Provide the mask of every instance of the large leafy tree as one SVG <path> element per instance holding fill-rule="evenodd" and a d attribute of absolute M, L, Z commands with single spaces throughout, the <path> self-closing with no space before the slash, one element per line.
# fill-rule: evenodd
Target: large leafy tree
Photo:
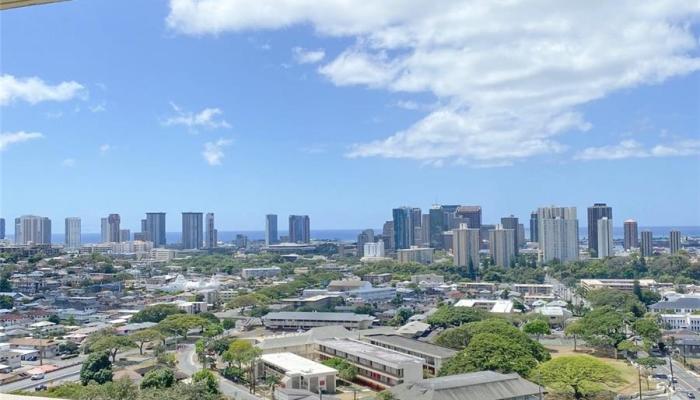
<path fill-rule="evenodd" d="M 81 384 L 86 385 L 90 382 L 93 381 L 99 384 L 103 384 L 112 380 L 112 374 L 111 363 L 107 352 L 99 352 L 90 354 L 86 360 L 82 365 L 80 375 Z"/>
<path fill-rule="evenodd" d="M 207 320 L 195 315 L 185 314 L 174 314 L 168 316 L 158 324 L 158 329 L 163 332 L 183 336 L 184 339 L 187 339 L 188 331 L 196 327 L 203 327 L 209 324 Z"/>
<path fill-rule="evenodd" d="M 340 358 L 335 357 L 323 361 L 322 363 L 325 365 L 338 370 L 338 374 L 340 378 L 348 382 L 352 382 L 357 375 L 358 371 L 357 367 L 356 367 L 345 360 Z"/>
<path fill-rule="evenodd" d="M 14 300 L 11 296 L 7 295 L 0 295 L 0 309 L 2 309 L 11 310 L 14 306 Z"/>
<path fill-rule="evenodd" d="M 530 321 L 529 321 L 523 325 L 523 330 L 526 334 L 535 335 L 539 339 L 540 336 L 550 334 L 550 329 L 549 324 L 545 321 L 541 319 L 535 319 Z"/>
<path fill-rule="evenodd" d="M 198 383 L 203 384 L 206 389 L 208 393 L 216 394 L 219 393 L 218 380 L 216 376 L 209 370 L 203 369 L 193 374 L 192 379 L 192 383 Z"/>
<path fill-rule="evenodd" d="M 112 362 L 115 362 L 117 353 L 122 350 L 127 348 L 131 348 L 136 346 L 132 340 L 128 336 L 114 335 L 108 335 L 100 338 L 91 345 L 91 351 L 103 352 L 107 352 L 112 359 Z"/>
<path fill-rule="evenodd" d="M 135 332 L 129 336 L 132 341 L 137 344 L 141 355 L 143 355 L 143 349 L 145 344 L 149 342 L 157 341 L 162 340 L 163 336 L 157 329 L 144 329 Z"/>
<path fill-rule="evenodd" d="M 484 311 L 465 307 L 456 307 L 449 305 L 443 305 L 426 320 L 430 325 L 442 327 L 454 327 L 466 323 L 482 320 L 488 318 L 488 314 Z"/>
<path fill-rule="evenodd" d="M 659 324 L 657 320 L 653 318 L 643 318 L 636 320 L 633 324 L 632 329 L 648 344 L 653 344 L 658 343 L 661 339 L 661 329 Z"/>
<path fill-rule="evenodd" d="M 184 314 L 184 311 L 179 309 L 176 305 L 170 304 L 160 304 L 147 307 L 137 313 L 131 318 L 130 322 L 136 323 L 143 322 L 151 322 L 158 323 L 160 322 L 170 315 L 179 314 Z"/>
<path fill-rule="evenodd" d="M 577 322 L 582 330 L 582 336 L 589 345 L 609 350 L 616 351 L 619 344 L 626 339 L 625 328 L 625 317 L 622 313 L 611 306 L 606 305 L 592 310 Z"/>
<path fill-rule="evenodd" d="M 140 385 L 142 389 L 150 388 L 161 389 L 165 388 L 170 387 L 175 383 L 175 379 L 174 374 L 172 370 L 168 368 L 156 368 L 146 373 Z"/>
<path fill-rule="evenodd" d="M 468 346 L 445 364 L 440 371 L 440 375 L 444 376 L 484 370 L 491 370 L 506 373 L 516 372 L 526 377 L 538 362 L 532 354 L 529 348 L 516 340 L 493 333 L 481 333 L 474 336 L 470 341 Z"/>
<path fill-rule="evenodd" d="M 564 356 L 556 358 L 540 365 L 532 374 L 535 379 L 555 392 L 573 395 L 575 399 L 580 399 L 587 395 L 602 391 L 617 383 L 622 382 L 622 377 L 617 369 L 593 357 L 585 355 L 577 355 L 575 356 Z"/>

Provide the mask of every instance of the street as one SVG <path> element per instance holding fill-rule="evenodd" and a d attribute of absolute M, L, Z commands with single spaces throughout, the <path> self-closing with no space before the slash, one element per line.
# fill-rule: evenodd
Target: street
<path fill-rule="evenodd" d="M 191 376 L 194 373 L 202 369 L 197 360 L 196 362 L 196 357 L 194 345 L 183 345 L 182 349 L 178 350 L 177 354 L 178 362 L 178 369 L 183 372 Z M 260 398 L 249 393 L 248 389 L 244 386 L 235 384 L 216 373 L 215 373 L 219 381 L 219 388 L 222 394 L 237 400 L 260 400 Z"/>
<path fill-rule="evenodd" d="M 50 383 L 55 383 L 71 381 L 78 381 L 82 364 L 79 364 L 48 373 L 46 373 L 44 379 L 38 380 L 25 379 L 4 385 L 0 386 L 0 393 L 10 393 L 19 390 L 30 390 L 37 386 L 44 384 L 47 385 Z"/>
<path fill-rule="evenodd" d="M 700 396 L 700 378 L 683 367 L 682 364 L 674 360 L 673 363 L 673 376 L 679 381 L 675 385 L 677 391 L 682 392 L 684 398 L 686 392 L 691 392 L 697 396 Z M 653 374 L 665 374 L 671 377 L 671 372 L 667 362 L 665 365 L 655 368 Z"/>

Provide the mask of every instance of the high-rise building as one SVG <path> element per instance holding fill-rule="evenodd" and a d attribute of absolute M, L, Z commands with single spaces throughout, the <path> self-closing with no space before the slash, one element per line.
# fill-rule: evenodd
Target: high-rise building
<path fill-rule="evenodd" d="M 459 206 L 456 211 L 456 216 L 462 220 L 462 223 L 467 223 L 469 229 L 479 229 L 482 224 L 482 211 L 481 206 Z"/>
<path fill-rule="evenodd" d="M 603 217 L 597 220 L 597 244 L 598 248 L 597 257 L 601 259 L 607 257 L 614 255 L 613 244 L 613 220 L 606 217 Z"/>
<path fill-rule="evenodd" d="M 641 231 L 641 241 L 640 250 L 641 256 L 645 257 L 649 257 L 653 255 L 653 237 L 651 231 Z"/>
<path fill-rule="evenodd" d="M 456 214 L 457 210 L 460 206 L 458 205 L 442 205 L 441 207 L 444 213 L 444 219 L 445 225 L 443 231 L 446 231 L 458 228 L 460 227 L 459 219 Z"/>
<path fill-rule="evenodd" d="M 364 257 L 369 257 L 373 258 L 384 257 L 385 253 L 384 242 L 380 240 L 381 241 L 365 243 L 363 250 Z"/>
<path fill-rule="evenodd" d="M 438 249 L 444 248 L 442 240 L 443 231 L 447 230 L 445 212 L 442 206 L 437 205 L 433 205 L 428 214 L 429 218 L 429 224 L 428 233 L 430 247 Z"/>
<path fill-rule="evenodd" d="M 480 264 L 479 249 L 480 244 L 479 233 L 479 229 L 468 228 L 468 224 L 462 224 L 459 228 L 452 230 L 453 245 L 452 243 L 454 266 L 467 269 L 468 276 L 473 279 L 476 278 L 477 272 Z"/>
<path fill-rule="evenodd" d="M 289 241 L 293 243 L 310 243 L 310 219 L 308 215 L 289 215 Z"/>
<path fill-rule="evenodd" d="M 206 248 L 212 249 L 217 247 L 218 239 L 218 232 L 215 226 L 214 213 L 207 213 L 205 218 L 206 232 Z"/>
<path fill-rule="evenodd" d="M 51 244 L 51 222 L 50 218 L 31 215 L 25 215 L 15 219 L 15 243 L 22 245 L 35 244 L 33 245 L 47 244 Z"/>
<path fill-rule="evenodd" d="M 357 253 L 358 257 L 364 256 L 364 246 L 366 243 L 370 243 L 374 242 L 374 231 L 371 229 L 366 229 L 361 232 L 358 236 L 357 241 Z"/>
<path fill-rule="evenodd" d="M 6 239 L 5 238 L 5 220 L 4 218 L 0 218 L 0 240 Z"/>
<path fill-rule="evenodd" d="M 270 245 L 276 244 L 279 242 L 278 235 L 278 223 L 276 214 L 267 214 L 265 218 L 266 223 L 265 224 L 265 244 L 269 246 Z"/>
<path fill-rule="evenodd" d="M 393 217 L 394 241 L 395 249 L 408 249 L 414 242 L 414 232 L 411 215 L 411 208 L 407 207 L 401 207 L 392 210 Z"/>
<path fill-rule="evenodd" d="M 530 216 L 530 242 L 537 242 L 539 241 L 538 230 L 539 229 L 538 214 L 536 211 L 533 211 Z"/>
<path fill-rule="evenodd" d="M 166 246 L 166 213 L 162 212 L 146 212 L 146 225 L 145 229 L 147 240 L 153 242 L 153 248 L 162 248 Z"/>
<path fill-rule="evenodd" d="M 68 249 L 76 249 L 80 248 L 81 244 L 81 219 L 78 217 L 69 217 L 65 219 L 65 247 Z"/>
<path fill-rule="evenodd" d="M 385 245 L 385 249 L 395 250 L 395 248 L 394 221 L 387 221 L 383 224 L 382 235 L 382 239 Z"/>
<path fill-rule="evenodd" d="M 598 227 L 597 221 L 605 217 L 612 221 L 613 217 L 612 208 L 603 203 L 596 203 L 587 209 L 588 224 L 587 228 L 588 236 L 588 247 L 589 251 L 593 257 L 598 257 L 599 249 L 597 238 L 598 238 L 597 226 Z"/>
<path fill-rule="evenodd" d="M 501 220 L 502 229 L 507 230 L 512 230 L 514 250 L 516 255 L 519 253 L 518 249 L 520 241 L 519 234 L 518 236 L 519 228 L 518 230 L 519 221 L 518 217 L 513 217 L 515 216 L 511 215 L 507 217 L 502 217 Z"/>
<path fill-rule="evenodd" d="M 578 260 L 578 223 L 575 207 L 558 207 L 552 206 L 538 209 L 538 234 L 540 250 L 542 253 L 542 261 L 546 263 L 556 259 L 562 262 Z"/>
<path fill-rule="evenodd" d="M 199 212 L 182 212 L 182 245 L 183 249 L 199 249 L 203 247 L 203 213 Z"/>
<path fill-rule="evenodd" d="M 120 242 L 120 214 L 108 214 L 108 227 L 109 237 L 108 242 Z"/>
<path fill-rule="evenodd" d="M 248 244 L 248 239 L 247 235 L 237 234 L 235 238 L 234 242 L 237 248 L 243 249 L 247 248 Z"/>
<path fill-rule="evenodd" d="M 109 223 L 108 218 L 101 218 L 101 242 L 104 243 L 110 242 L 110 236 Z"/>
<path fill-rule="evenodd" d="M 507 229 L 502 225 L 497 225 L 495 229 L 489 230 L 489 249 L 490 255 L 496 265 L 505 268 L 511 266 L 511 262 L 514 261 L 515 254 L 515 237 L 513 233 L 514 229 Z"/>
<path fill-rule="evenodd" d="M 421 230 L 421 238 L 420 245 L 430 247 L 430 217 L 429 213 L 422 215 Z"/>
<path fill-rule="evenodd" d="M 128 229 L 120 229 L 119 237 L 119 241 L 122 242 L 127 242 L 131 240 L 131 231 Z"/>
<path fill-rule="evenodd" d="M 518 236 L 517 234 L 518 243 L 516 243 L 516 248 L 525 246 L 526 242 L 525 235 L 525 231 L 524 224 L 520 223 L 518 225 Z"/>
<path fill-rule="evenodd" d="M 669 244 L 670 254 L 674 254 L 678 253 L 681 247 L 681 232 L 676 230 L 671 230 L 669 236 Z"/>
<path fill-rule="evenodd" d="M 412 245 L 422 245 L 422 210 L 419 208 L 413 207 L 415 208 L 411 208 L 410 217 L 411 224 L 413 231 L 413 236 Z"/>
<path fill-rule="evenodd" d="M 624 249 L 629 250 L 633 248 L 638 248 L 639 246 L 638 229 L 638 225 L 636 221 L 632 219 L 627 219 L 629 220 L 624 221 Z"/>

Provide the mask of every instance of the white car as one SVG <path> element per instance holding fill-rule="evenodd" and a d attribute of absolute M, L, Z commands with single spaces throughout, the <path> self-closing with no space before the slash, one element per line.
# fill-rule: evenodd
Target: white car
<path fill-rule="evenodd" d="M 45 376 L 46 375 L 42 372 L 41 372 L 31 375 L 31 380 L 40 380 L 44 378 Z"/>

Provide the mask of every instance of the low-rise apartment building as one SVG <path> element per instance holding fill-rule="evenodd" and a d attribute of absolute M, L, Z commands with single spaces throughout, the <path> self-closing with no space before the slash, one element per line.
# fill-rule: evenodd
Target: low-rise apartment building
<path fill-rule="evenodd" d="M 580 279 L 580 287 L 586 291 L 606 288 L 615 289 L 632 293 L 634 289 L 634 279 Z M 666 289 L 673 288 L 673 283 L 659 283 L 652 279 L 639 279 L 638 282 L 640 287 L 646 289 L 654 291 L 666 288 Z"/>
<path fill-rule="evenodd" d="M 374 317 L 364 314 L 325 312 L 273 312 L 262 317 L 262 321 L 265 326 L 270 329 L 286 329 L 290 330 L 307 329 L 324 326 L 341 326 L 347 329 L 368 329 L 372 324 Z"/>
<path fill-rule="evenodd" d="M 358 371 L 356 379 L 377 390 L 383 390 L 407 382 L 423 380 L 423 359 L 363 342 L 358 340 L 345 338 L 346 339 L 324 339 L 317 341 L 317 353 L 320 360 L 324 360 L 336 357 L 347 361 L 356 367 Z"/>
<path fill-rule="evenodd" d="M 253 279 L 270 278 L 278 276 L 281 272 L 281 268 L 277 267 L 261 267 L 259 268 L 245 268 L 241 270 L 241 277 L 244 279 Z"/>
<path fill-rule="evenodd" d="M 443 364 L 457 354 L 457 351 L 433 344 L 412 339 L 397 335 L 370 335 L 365 337 L 365 340 L 371 344 L 406 354 L 418 357 L 424 360 L 424 369 L 431 375 L 437 375 Z"/>
<path fill-rule="evenodd" d="M 326 393 L 335 393 L 335 389 L 337 370 L 322 364 L 289 352 L 278 353 L 263 354 L 260 358 L 257 364 L 257 375 L 265 378 L 271 375 L 280 378 L 280 385 L 285 388 L 296 389 L 304 389 L 316 394 L 320 390 Z"/>

